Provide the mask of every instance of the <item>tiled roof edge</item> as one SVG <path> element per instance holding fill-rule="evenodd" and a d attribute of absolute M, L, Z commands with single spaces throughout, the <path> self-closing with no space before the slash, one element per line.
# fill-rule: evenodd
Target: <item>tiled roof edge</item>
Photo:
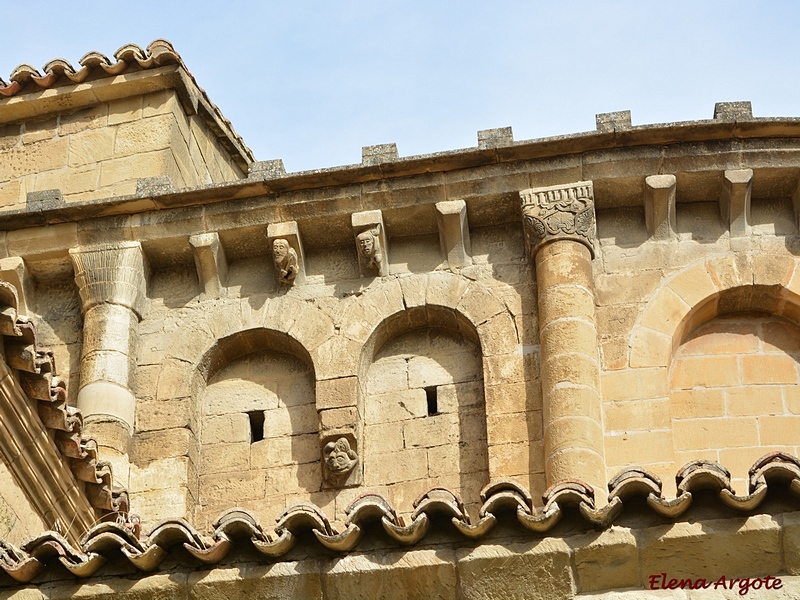
<path fill-rule="evenodd" d="M 273 531 L 267 531 L 253 514 L 245 509 L 233 508 L 222 513 L 214 523 L 215 530 L 210 537 L 203 535 L 183 519 L 167 520 L 156 525 L 145 539 L 139 539 L 136 530 L 113 523 L 102 523 L 92 528 L 81 540 L 80 548 L 75 548 L 56 532 L 46 532 L 17 547 L 0 540 L 0 567 L 19 583 L 27 583 L 40 574 L 54 557 L 77 577 L 90 577 L 119 549 L 138 570 L 147 571 L 155 570 L 169 554 L 170 547 L 182 547 L 206 565 L 219 563 L 237 543 L 247 541 L 268 559 L 280 558 L 292 549 L 301 533 L 311 531 L 322 546 L 337 552 L 347 552 L 356 548 L 368 523 L 380 522 L 385 532 L 398 543 L 408 545 L 420 542 L 430 529 L 432 516 L 449 517 L 454 527 L 467 539 L 480 540 L 497 524 L 498 513 L 514 511 L 520 530 L 542 534 L 551 530 L 562 517 L 566 508 L 573 507 L 585 522 L 599 529 L 608 528 L 622 514 L 625 501 L 642 496 L 654 513 L 675 520 L 691 506 L 694 491 L 705 490 L 717 491 L 720 504 L 744 513 L 754 511 L 766 498 L 769 482 L 787 484 L 793 494 L 800 497 L 800 460 L 784 453 L 772 452 L 759 459 L 749 470 L 748 494 L 739 497 L 732 491 L 729 471 L 718 463 L 702 460 L 690 462 L 677 473 L 678 496 L 671 499 L 663 498 L 661 480 L 645 469 L 633 467 L 624 470 L 610 480 L 608 504 L 596 508 L 592 487 L 578 480 L 565 480 L 549 488 L 543 495 L 544 507 L 536 508 L 528 489 L 513 480 L 503 479 L 492 482 L 481 491 L 482 506 L 477 521 L 471 521 L 458 494 L 444 488 L 433 488 L 414 501 L 411 518 L 407 523 L 382 495 L 369 493 L 357 497 L 348 508 L 343 531 L 338 531 L 320 508 L 310 503 L 299 503 L 289 507 L 279 516 Z"/>
<path fill-rule="evenodd" d="M 66 383 L 57 375 L 53 351 L 38 345 L 34 325 L 30 318 L 18 313 L 19 307 L 17 290 L 12 284 L 0 281 L 0 333 L 4 345 L 6 362 L 18 372 L 18 380 L 25 395 L 35 404 L 43 426 L 52 433 L 51 438 L 76 480 L 84 482 L 84 487 L 89 504 L 101 514 L 120 515 L 124 518 L 128 515 L 128 494 L 124 487 L 115 485 L 110 464 L 97 458 L 97 441 L 83 435 L 83 417 L 78 409 L 67 404 Z M 0 548 L 0 561 L 5 556 Z"/>

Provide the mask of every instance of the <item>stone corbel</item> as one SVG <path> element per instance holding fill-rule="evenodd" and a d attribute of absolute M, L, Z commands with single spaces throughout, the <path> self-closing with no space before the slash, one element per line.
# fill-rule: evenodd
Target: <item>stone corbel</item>
<path fill-rule="evenodd" d="M 317 408 L 319 417 L 320 449 L 323 468 L 323 481 L 325 489 L 333 489 L 360 485 L 362 481 L 362 462 L 359 455 L 360 421 L 357 405 L 358 387 L 358 378 L 353 376 L 318 381 L 316 387 Z"/>
<path fill-rule="evenodd" d="M 324 487 L 330 489 L 353 487 L 360 485 L 362 481 L 361 470 L 361 461 L 357 452 L 358 448 L 355 432 L 351 430 L 343 430 L 341 431 L 331 431 L 321 437 L 321 449 L 323 464 L 323 475 Z"/>
<path fill-rule="evenodd" d="M 750 208 L 753 173 L 752 169 L 739 169 L 724 171 L 723 187 L 720 197 L 720 213 L 723 226 L 729 227 L 731 238 L 748 236 L 750 232 Z"/>
<path fill-rule="evenodd" d="M 647 230 L 652 240 L 663 241 L 675 239 L 677 235 L 676 214 L 676 177 L 670 174 L 648 176 L 645 180 L 645 215 Z"/>
<path fill-rule="evenodd" d="M 361 277 L 388 276 L 388 249 L 387 240 L 381 210 L 372 210 L 351 214 L 351 221 L 359 262 Z"/>
<path fill-rule="evenodd" d="M 585 245 L 594 258 L 595 219 L 594 215 L 593 186 L 591 181 L 583 181 L 565 186 L 559 185 L 520 191 L 525 234 L 532 257 L 544 245 L 555 240 L 572 240 Z"/>
<path fill-rule="evenodd" d="M 448 262 L 449 267 L 453 269 L 468 266 L 472 264 L 470 237 L 467 217 L 466 204 L 464 200 L 452 200 L 435 203 L 441 249 Z"/>
<path fill-rule="evenodd" d="M 228 271 L 228 264 L 224 250 L 220 242 L 218 233 L 212 232 L 190 236 L 189 241 L 192 248 L 199 281 L 203 288 L 205 294 L 209 297 L 219 297 L 227 283 Z"/>
<path fill-rule="evenodd" d="M 0 279 L 14 286 L 17 292 L 19 313 L 27 316 L 33 313 L 34 299 L 33 293 L 34 287 L 34 283 L 24 262 L 21 257 L 7 257 L 0 260 Z"/>
<path fill-rule="evenodd" d="M 303 248 L 297 224 L 294 220 L 288 222 L 269 224 L 267 231 L 267 238 L 274 265 L 276 278 L 279 285 L 290 286 L 294 284 L 302 284 L 305 280 L 305 265 Z"/>

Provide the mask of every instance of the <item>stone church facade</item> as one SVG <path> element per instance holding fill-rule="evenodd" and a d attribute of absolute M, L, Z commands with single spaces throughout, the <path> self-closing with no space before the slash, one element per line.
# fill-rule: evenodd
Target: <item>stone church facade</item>
<path fill-rule="evenodd" d="M 0 334 L 0 598 L 55 598 L 380 597 L 457 598 L 638 598 L 659 588 L 658 597 L 700 598 L 703 583 L 721 597 L 793 598 L 800 594 L 800 460 L 800 119 L 755 118 L 748 102 L 717 103 L 712 120 L 632 127 L 629 112 L 598 114 L 596 132 L 516 142 L 510 128 L 479 131 L 477 147 L 401 158 L 394 144 L 364 147 L 361 164 L 288 174 L 279 159 L 259 162 L 193 78 L 169 42 L 158 40 L 146 48 L 124 46 L 111 58 L 90 52 L 76 66 L 53 60 L 40 71 L 22 64 L 0 86 Z"/>

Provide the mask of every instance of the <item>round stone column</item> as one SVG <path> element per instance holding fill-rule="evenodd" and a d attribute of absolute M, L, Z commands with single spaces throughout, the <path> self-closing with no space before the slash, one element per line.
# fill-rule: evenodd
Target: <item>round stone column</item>
<path fill-rule="evenodd" d="M 595 488 L 597 501 L 605 498 L 606 481 L 599 383 L 599 364 L 592 265 L 595 221 L 592 182 L 580 182 L 572 184 L 525 190 L 521 192 L 523 219 L 529 250 L 535 262 L 538 294 L 538 308 L 542 371 L 545 472 L 548 486 L 566 479 L 579 479 Z"/>
<path fill-rule="evenodd" d="M 139 242 L 124 242 L 97 248 L 69 250 L 81 299 L 84 322 L 79 389 L 77 403 L 84 417 L 85 431 L 97 441 L 100 457 L 111 462 L 116 480 L 127 487 L 129 472 L 129 445 L 133 433 L 136 401 L 132 391 L 138 323 L 142 315 L 146 294 L 147 264 Z"/>

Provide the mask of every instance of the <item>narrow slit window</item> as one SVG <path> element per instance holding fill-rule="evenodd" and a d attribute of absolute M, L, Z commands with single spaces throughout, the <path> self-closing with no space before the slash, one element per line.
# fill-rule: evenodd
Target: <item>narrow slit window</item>
<path fill-rule="evenodd" d="M 265 416 L 264 411 L 252 411 L 248 412 L 251 434 L 251 443 L 260 441 L 264 439 L 264 426 Z"/>
<path fill-rule="evenodd" d="M 427 411 L 429 416 L 438 414 L 438 410 L 437 387 L 435 386 L 425 388 L 427 404 Z"/>

